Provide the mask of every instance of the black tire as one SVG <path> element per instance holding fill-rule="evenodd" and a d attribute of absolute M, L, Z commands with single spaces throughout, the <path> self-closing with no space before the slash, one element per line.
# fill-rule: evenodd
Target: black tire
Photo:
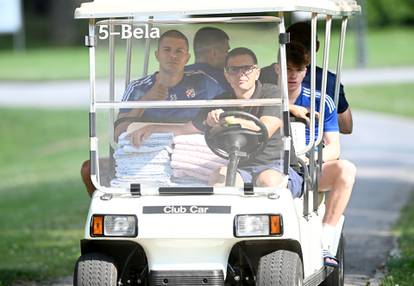
<path fill-rule="evenodd" d="M 82 255 L 76 263 L 75 268 L 73 282 L 73 286 L 93 286 L 97 285 L 102 286 L 117 286 L 117 269 L 115 265 L 115 261 L 111 258 L 107 256 L 97 253 L 92 253 L 90 254 Z"/>
<path fill-rule="evenodd" d="M 285 250 L 279 250 L 262 257 L 261 257 L 258 268 L 256 286 L 299 286 L 303 285 L 303 276 L 302 261 L 297 253 Z"/>
<path fill-rule="evenodd" d="M 339 262 L 339 267 L 334 269 L 334 271 L 319 285 L 322 286 L 344 286 L 344 275 L 345 257 L 344 253 L 345 247 L 345 240 L 342 234 L 341 236 L 336 256 Z"/>

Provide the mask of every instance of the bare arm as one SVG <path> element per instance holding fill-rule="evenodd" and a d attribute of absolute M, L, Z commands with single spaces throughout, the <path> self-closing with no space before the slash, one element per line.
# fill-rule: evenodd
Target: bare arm
<path fill-rule="evenodd" d="M 120 134 L 126 131 L 130 123 L 134 122 L 142 116 L 145 110 L 146 109 L 132 109 L 132 110 L 118 114 L 117 121 L 124 118 L 119 124 L 116 124 L 114 134 L 114 139 L 117 140 Z M 144 101 L 148 101 L 165 100 L 168 96 L 168 88 L 162 84 L 158 78 L 157 78 L 156 82 L 148 92 L 138 100 Z"/>
<path fill-rule="evenodd" d="M 323 138 L 325 146 L 324 145 L 323 152 L 323 161 L 329 161 L 336 160 L 339 158 L 340 154 L 340 147 L 339 132 L 324 132 Z"/>
<path fill-rule="evenodd" d="M 283 124 L 281 119 L 278 118 L 273 116 L 262 116 L 261 118 L 260 116 L 260 121 L 265 125 L 268 133 L 268 137 L 270 138 L 273 134 L 281 128 Z"/>
<path fill-rule="evenodd" d="M 353 130 L 353 124 L 352 113 L 350 107 L 349 107 L 342 113 L 338 114 L 338 122 L 341 134 L 351 134 Z"/>

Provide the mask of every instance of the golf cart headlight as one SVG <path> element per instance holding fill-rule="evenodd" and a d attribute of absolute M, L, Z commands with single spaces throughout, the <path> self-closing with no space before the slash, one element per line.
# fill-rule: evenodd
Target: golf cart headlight
<path fill-rule="evenodd" d="M 114 216 L 110 215 L 112 216 L 105 216 L 104 223 L 104 235 L 107 236 L 135 236 L 136 230 L 136 221 L 134 216 Z"/>
<path fill-rule="evenodd" d="M 137 220 L 135 216 L 127 215 L 94 215 L 92 219 L 91 236 L 109 236 L 118 237 L 122 236 L 129 237 L 133 237 L 137 236 Z"/>
<path fill-rule="evenodd" d="M 235 221 L 235 236 L 238 237 L 264 236 L 277 235 L 282 235 L 282 221 L 280 215 L 267 215 L 242 215 L 236 216 Z"/>

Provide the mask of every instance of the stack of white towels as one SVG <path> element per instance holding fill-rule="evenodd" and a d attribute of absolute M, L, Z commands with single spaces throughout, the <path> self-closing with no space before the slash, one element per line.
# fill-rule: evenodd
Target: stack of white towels
<path fill-rule="evenodd" d="M 119 136 L 118 144 L 119 148 L 115 151 L 114 156 L 116 168 L 115 178 L 111 182 L 111 187 L 116 187 L 129 188 L 131 183 L 137 183 L 156 186 L 167 186 L 171 185 L 171 179 L 172 171 L 170 163 L 170 154 L 172 150 L 173 137 L 173 133 L 153 133 L 138 147 L 133 146 L 127 133 L 124 133 Z"/>
<path fill-rule="evenodd" d="M 185 135 L 175 136 L 173 140 L 174 144 L 174 148 L 172 152 L 171 161 L 172 172 L 173 176 L 172 180 L 175 184 L 197 186 L 199 185 L 206 186 L 211 178 L 212 174 L 219 168 L 227 165 L 227 160 L 224 159 L 214 154 L 207 146 L 203 135 L 199 134 L 193 134 L 189 135 Z"/>

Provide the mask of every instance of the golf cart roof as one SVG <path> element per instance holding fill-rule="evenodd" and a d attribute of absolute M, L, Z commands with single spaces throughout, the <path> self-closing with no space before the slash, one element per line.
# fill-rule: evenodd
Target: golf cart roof
<path fill-rule="evenodd" d="M 161 0 L 142 1 L 136 0 L 94 0 L 94 1 L 81 4 L 81 7 L 75 10 L 75 18 L 81 19 L 94 18 L 138 17 L 147 16 L 162 17 L 174 15 L 182 17 L 191 15 L 218 14 L 254 13 L 263 12 L 274 12 L 278 11 L 285 12 L 297 11 L 321 13 L 336 16 L 345 16 L 359 13 L 362 10 L 355 0 L 257 0 L 253 1 L 233 0 L 218 0 L 200 1 L 194 2 L 186 0 L 171 0 L 173 1 Z"/>

